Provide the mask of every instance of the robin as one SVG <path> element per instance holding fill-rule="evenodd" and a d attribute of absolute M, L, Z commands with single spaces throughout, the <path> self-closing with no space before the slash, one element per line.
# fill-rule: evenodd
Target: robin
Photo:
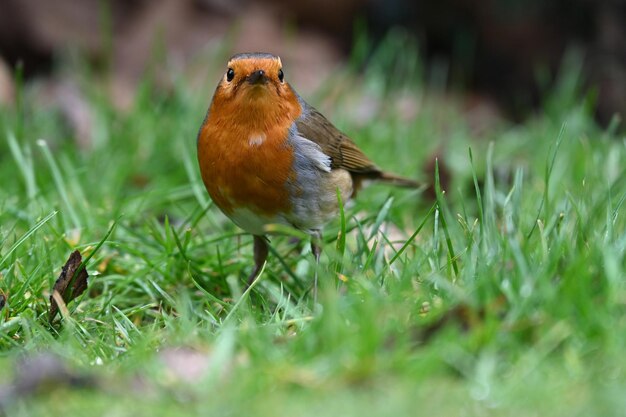
<path fill-rule="evenodd" d="M 260 272 L 268 256 L 266 225 L 283 223 L 312 235 L 311 247 L 315 258 L 319 263 L 321 231 L 324 224 L 337 215 L 339 208 L 337 189 L 345 200 L 353 196 L 365 180 L 377 180 L 402 186 L 417 187 L 417 182 L 381 170 L 358 148 L 354 142 L 299 96 L 286 80 L 280 57 L 267 53 L 242 53 L 229 58 L 226 72 L 219 83 L 197 137 L 198 160 L 203 181 L 214 203 L 237 225 L 254 236 L 254 268 L 249 278 L 250 285 Z"/>

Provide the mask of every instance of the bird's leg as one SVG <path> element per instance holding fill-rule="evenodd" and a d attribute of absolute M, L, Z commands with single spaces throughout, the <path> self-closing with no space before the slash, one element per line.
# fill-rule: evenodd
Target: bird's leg
<path fill-rule="evenodd" d="M 254 246 L 253 250 L 255 265 L 253 272 L 250 275 L 247 282 L 247 287 L 249 287 L 255 280 L 262 269 L 265 262 L 268 256 L 268 252 L 269 250 L 267 240 L 264 236 L 254 235 Z"/>
<path fill-rule="evenodd" d="M 321 247 L 322 241 L 321 230 L 316 230 L 312 232 L 311 249 L 315 259 L 314 287 L 313 289 L 314 299 L 314 304 L 317 304 L 318 280 L 318 276 L 319 262 L 322 248 Z"/>

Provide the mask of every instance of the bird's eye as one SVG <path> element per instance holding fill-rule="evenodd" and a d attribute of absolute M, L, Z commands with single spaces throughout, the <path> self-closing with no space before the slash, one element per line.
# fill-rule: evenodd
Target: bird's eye
<path fill-rule="evenodd" d="M 231 82 L 233 80 L 235 73 L 233 69 L 232 68 L 228 68 L 226 75 L 226 78 L 228 82 Z"/>
<path fill-rule="evenodd" d="M 282 69 L 281 68 L 278 72 L 278 77 L 281 82 L 283 82 L 284 78 L 284 74 Z"/>

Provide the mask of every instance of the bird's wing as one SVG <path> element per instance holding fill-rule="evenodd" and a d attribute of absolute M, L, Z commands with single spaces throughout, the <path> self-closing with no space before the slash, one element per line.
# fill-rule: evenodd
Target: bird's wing
<path fill-rule="evenodd" d="M 303 113 L 296 121 L 297 130 L 301 136 L 315 143 L 321 148 L 322 152 L 331 158 L 331 169 L 343 169 L 349 172 L 354 182 L 354 189 L 358 190 L 362 180 L 368 179 L 377 180 L 404 187 L 416 188 L 420 186 L 416 181 L 381 170 L 362 152 L 352 140 L 338 129 L 320 113 L 302 100 Z"/>
<path fill-rule="evenodd" d="M 339 130 L 319 112 L 304 102 L 302 115 L 296 122 L 296 126 L 300 135 L 319 145 L 323 152 L 331 158 L 331 167 L 334 169 L 344 169 L 352 173 L 377 176 L 381 173 L 380 169 L 360 150 L 352 140 Z"/>

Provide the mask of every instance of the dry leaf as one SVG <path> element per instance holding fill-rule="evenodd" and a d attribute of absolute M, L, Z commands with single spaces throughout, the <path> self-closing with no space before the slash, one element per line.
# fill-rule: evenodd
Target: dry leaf
<path fill-rule="evenodd" d="M 52 294 L 50 297 L 50 309 L 49 316 L 51 322 L 59 311 L 59 306 L 55 300 L 54 293 L 57 292 L 64 303 L 68 303 L 80 295 L 86 290 L 88 282 L 88 274 L 85 268 L 82 264 L 82 257 L 79 251 L 76 250 L 71 254 L 53 288 Z"/>

